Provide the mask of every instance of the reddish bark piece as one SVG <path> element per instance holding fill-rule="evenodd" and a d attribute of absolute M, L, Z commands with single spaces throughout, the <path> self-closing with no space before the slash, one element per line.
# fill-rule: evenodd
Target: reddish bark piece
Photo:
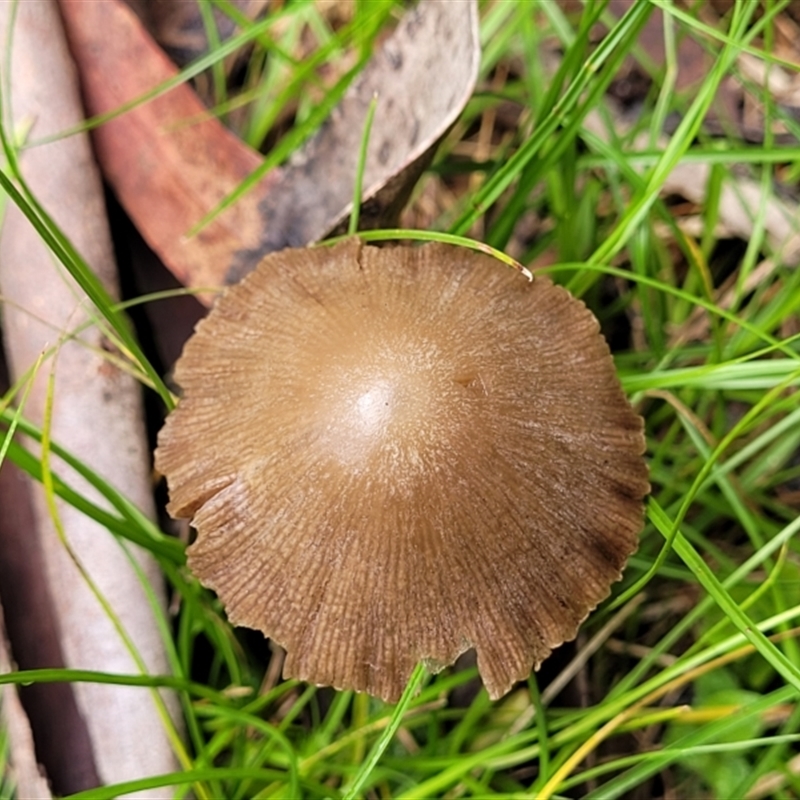
<path fill-rule="evenodd" d="M 263 161 L 255 153 L 207 113 L 191 88 L 184 84 L 94 130 L 95 149 L 106 177 L 145 239 L 179 280 L 191 286 L 214 286 L 237 280 L 272 250 L 308 244 L 343 228 L 348 217 L 365 117 L 373 95 L 380 94 L 365 169 L 362 227 L 393 225 L 413 185 L 432 157 L 437 145 L 462 110 L 475 85 L 480 54 L 476 3 L 424 0 L 406 16 L 316 136 L 285 167 L 275 170 L 191 240 L 184 235 Z M 174 76 L 177 71 L 122 0 L 87 3 L 82 0 L 60 0 L 70 41 L 80 69 L 88 111 L 93 115 L 111 112 Z"/>
<path fill-rule="evenodd" d="M 219 285 L 235 252 L 256 245 L 261 224 L 257 205 L 272 183 L 270 177 L 194 237 L 187 238 L 184 234 L 262 162 L 260 157 L 217 120 L 210 117 L 190 87 L 184 84 L 96 128 L 92 138 L 104 175 L 146 240 L 182 282 L 195 287 Z M 91 115 L 105 114 L 138 97 L 174 76 L 178 71 L 144 29 L 135 14 L 120 0 L 87 3 L 82 0 L 59 0 L 70 45 L 79 66 L 87 112 Z"/>

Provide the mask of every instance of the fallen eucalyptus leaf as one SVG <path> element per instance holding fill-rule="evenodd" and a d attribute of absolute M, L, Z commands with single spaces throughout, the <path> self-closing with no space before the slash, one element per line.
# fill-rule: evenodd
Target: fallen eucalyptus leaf
<path fill-rule="evenodd" d="M 457 3 L 440 0 L 424 0 L 406 14 L 396 30 L 370 62 L 320 131 L 289 161 L 260 205 L 264 220 L 262 243 L 255 252 L 242 252 L 227 279 L 233 283 L 266 254 L 287 247 L 297 247 L 334 235 L 346 232 L 364 123 L 373 96 L 378 99 L 367 152 L 360 217 L 360 229 L 396 226 L 397 219 L 420 175 L 433 159 L 437 145 L 456 120 L 472 94 L 477 79 L 480 57 L 477 6 L 472 0 Z"/>
<path fill-rule="evenodd" d="M 402 21 L 319 132 L 283 167 L 272 170 L 245 192 L 242 182 L 261 167 L 263 159 L 207 113 L 191 88 L 183 83 L 93 130 L 96 153 L 108 181 L 147 242 L 182 283 L 195 287 L 213 287 L 239 279 L 268 252 L 290 245 L 308 244 L 346 225 L 366 112 L 375 92 L 379 98 L 366 166 L 362 227 L 392 225 L 416 181 L 433 156 L 436 145 L 456 119 L 474 89 L 480 59 L 476 1 L 422 0 Z M 88 3 L 78 0 L 59 0 L 71 46 L 79 67 L 89 114 L 107 114 L 175 78 L 177 71 L 122 0 Z M 193 237 L 185 234 L 211 214 L 213 218 Z M 214 213 L 226 199 L 231 204 L 222 212 Z"/>
<path fill-rule="evenodd" d="M 191 239 L 184 235 L 195 223 L 260 164 L 262 158 L 208 113 L 188 84 L 183 84 L 99 126 L 92 132 L 95 152 L 105 177 L 146 241 L 182 283 L 197 287 L 218 286 L 235 250 L 257 241 L 261 224 L 256 205 L 262 192 L 266 192 L 274 179 L 268 176 L 244 202 L 234 205 Z M 88 114 L 104 114 L 140 96 L 177 74 L 177 70 L 151 38 L 135 15 L 121 0 L 87 3 L 82 0 L 61 0 L 60 6 L 72 52 L 78 64 Z"/>

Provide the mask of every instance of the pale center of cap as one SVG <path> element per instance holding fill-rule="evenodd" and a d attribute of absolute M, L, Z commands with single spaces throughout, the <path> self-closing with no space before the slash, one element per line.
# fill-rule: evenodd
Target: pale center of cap
<path fill-rule="evenodd" d="M 330 364 L 321 377 L 319 399 L 322 407 L 318 409 L 322 443 L 339 461 L 355 468 L 379 455 L 417 462 L 420 448 L 435 432 L 440 379 L 443 364 L 437 354 L 426 348 L 428 352 L 412 351 L 393 351 L 373 354 L 369 366 L 351 361 Z"/>
<path fill-rule="evenodd" d="M 377 384 L 363 392 L 356 400 L 356 423 L 364 436 L 373 436 L 385 428 L 390 419 L 393 394 L 391 383 L 386 380 L 379 380 Z"/>

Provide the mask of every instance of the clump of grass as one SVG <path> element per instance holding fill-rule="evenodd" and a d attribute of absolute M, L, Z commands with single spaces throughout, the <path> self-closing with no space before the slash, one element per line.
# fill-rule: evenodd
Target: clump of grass
<path fill-rule="evenodd" d="M 618 20 L 603 3 L 587 3 L 572 15 L 555 3 L 487 3 L 482 6 L 483 64 L 479 89 L 404 216 L 407 227 L 476 238 L 567 285 L 595 311 L 613 347 L 624 386 L 646 419 L 652 488 L 641 546 L 610 601 L 587 621 L 577 641 L 499 703 L 490 703 L 469 667 L 424 679 L 421 691 L 393 709 L 372 698 L 265 679 L 265 666 L 225 622 L 219 605 L 184 573 L 182 547 L 156 529 L 102 478 L 74 463 L 109 502 L 103 509 L 54 476 L 53 491 L 104 524 L 109 534 L 145 547 L 155 554 L 181 601 L 170 648 L 172 675 L 122 677 L 60 669 L 4 676 L 0 681 L 99 681 L 174 688 L 183 700 L 191 762 L 182 772 L 75 795 L 72 800 L 165 786 L 192 787 L 198 797 L 558 797 L 796 797 L 800 791 L 800 646 L 800 551 L 798 544 L 800 493 L 800 285 L 800 272 L 769 239 L 768 201 L 795 192 L 797 144 L 778 144 L 777 127 L 797 137 L 798 123 L 740 71 L 738 57 L 745 52 L 772 69 L 798 70 L 775 55 L 775 31 L 788 2 L 734 3 L 720 15 L 705 4 L 636 3 Z M 255 102 L 237 124 L 250 143 L 279 142 L 270 161 L 287 156 L 319 122 L 300 95 L 310 86 L 333 103 L 362 63 L 369 44 L 395 12 L 391 3 L 357 14 L 337 28 L 311 3 L 287 3 L 276 26 L 247 27 L 254 45 L 241 98 Z M 169 405 L 169 394 L 132 339 L 114 304 L 96 288 L 82 261 L 23 186 L 7 130 L 2 188 L 25 210 L 56 255 L 71 270 L 125 346 L 135 368 Z M 731 75 L 746 86 L 763 111 L 763 135 L 750 142 L 734 125 L 708 126 L 713 103 Z M 717 234 L 725 189 L 739 190 L 743 178 L 761 187 L 749 238 L 740 248 Z M 703 202 L 679 204 L 661 192 L 667 177 L 681 163 L 708 166 Z M 706 75 L 688 90 L 675 90 L 681 41 L 694 39 L 710 57 Z M 609 92 L 622 70 L 635 71 L 647 87 L 635 116 L 623 116 Z M 656 11 L 663 12 L 664 64 L 655 63 L 640 45 L 640 33 Z M 39 480 L 43 465 L 20 443 L 6 438 L 7 456 Z M 12 408 L 12 394 L 1 404 L 3 422 L 36 437 L 42 436 Z M 226 114 L 240 102 L 216 71 L 213 83 Z M 203 681 L 192 680 L 200 647 L 212 651 Z M 311 61 L 292 56 L 312 35 Z M 207 58 L 204 67 L 221 62 L 224 44 Z M 347 67 L 344 55 L 356 51 L 358 68 Z"/>

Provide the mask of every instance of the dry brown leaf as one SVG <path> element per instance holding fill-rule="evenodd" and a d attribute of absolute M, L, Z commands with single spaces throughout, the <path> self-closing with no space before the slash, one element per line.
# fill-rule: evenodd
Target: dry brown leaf
<path fill-rule="evenodd" d="M 298 247 L 346 230 L 367 110 L 374 96 L 378 99 L 370 138 L 364 177 L 360 229 L 394 226 L 415 182 L 433 158 L 436 146 L 458 117 L 472 93 L 477 79 L 480 56 L 477 7 L 473 1 L 458 3 L 430 0 L 407 12 L 394 34 L 377 53 L 319 133 L 290 160 L 261 206 L 265 222 L 259 256 L 286 247 Z M 229 281 L 239 279 L 252 259 L 247 260 L 240 269 L 228 276 Z"/>
<path fill-rule="evenodd" d="M 752 92 L 745 82 L 770 90 L 776 103 L 785 114 L 796 117 L 800 102 L 800 90 L 796 72 L 787 72 L 780 66 L 744 52 L 738 59 L 738 69 L 742 79 L 730 74 L 719 85 L 704 124 L 709 132 L 724 135 L 735 129 L 745 141 L 763 142 L 765 126 L 762 92 Z M 681 34 L 677 40 L 675 58 L 676 62 L 675 91 L 685 93 L 704 79 L 714 60 L 713 55 L 695 36 L 674 26 Z M 654 9 L 640 34 L 639 46 L 654 67 L 665 68 L 666 62 L 664 32 L 664 15 L 661 9 Z M 624 85 L 630 85 L 637 96 L 628 99 L 636 100 L 635 109 L 644 99 L 650 79 L 634 59 L 628 58 L 617 80 Z M 797 26 L 784 14 L 776 18 L 776 29 L 784 31 L 784 44 L 777 42 L 773 55 L 796 61 Z M 778 142 L 796 143 L 796 138 L 783 122 L 772 120 L 772 134 Z M 633 0 L 610 0 L 609 10 L 619 18 L 632 4 Z M 712 25 L 715 19 L 713 9 L 708 6 L 709 21 Z M 666 127 L 668 132 L 674 121 L 668 121 Z M 631 75 L 639 77 L 638 83 L 631 79 Z M 794 49 L 786 46 L 793 41 Z"/>
<path fill-rule="evenodd" d="M 379 96 L 364 183 L 363 228 L 392 222 L 442 136 L 454 122 L 473 90 L 480 61 L 475 0 L 460 3 L 424 0 L 407 15 L 315 138 L 286 167 L 272 172 L 192 239 L 184 235 L 261 163 L 261 158 L 213 118 L 209 118 L 194 92 L 185 84 L 95 129 L 94 144 L 104 174 L 145 239 L 180 280 L 190 286 L 215 286 L 238 279 L 267 253 L 283 247 L 315 241 L 344 223 L 352 196 L 358 155 L 367 109 L 376 91 Z M 88 3 L 77 0 L 60 0 L 73 53 L 78 61 L 88 110 L 92 115 L 110 112 L 177 74 L 175 69 L 122 0 Z"/>
<path fill-rule="evenodd" d="M 215 119 L 210 117 L 190 87 L 185 84 L 97 128 L 93 133 L 95 151 L 106 179 L 148 243 L 183 284 L 207 287 L 218 286 L 236 251 L 257 244 L 260 226 L 257 204 L 274 179 L 268 177 L 239 203 L 211 223 L 196 237 L 186 238 L 184 234 L 262 162 L 260 157 Z M 177 73 L 176 68 L 152 40 L 131 10 L 120 0 L 87 3 L 82 0 L 61 0 L 60 5 L 72 52 L 78 62 L 87 112 L 91 115 L 102 114 L 136 98 Z"/>
<path fill-rule="evenodd" d="M 0 237 L 0 290 L 5 301 L 3 309 L 4 339 L 12 380 L 24 375 L 48 348 L 58 344 L 58 359 L 46 361 L 31 390 L 25 410 L 28 417 L 41 425 L 46 410 L 48 374 L 53 371 L 55 383 L 51 436 L 118 489 L 146 514 L 154 515 L 139 384 L 102 354 L 110 346 L 96 326 L 89 324 L 75 339 L 59 341 L 61 335 L 92 321 L 85 297 L 61 268 L 21 211 L 8 203 Z M 11 96 L 4 99 L 14 114 L 13 126 L 32 122 L 32 136 L 44 137 L 77 125 L 82 119 L 76 72 L 69 55 L 55 2 L 28 2 L 18 4 L 0 3 L 0 38 L 14 43 L 3 84 L 12 86 Z M 100 177 L 86 135 L 77 135 L 23 152 L 20 166 L 32 191 L 113 294 L 116 278 Z M 132 687 L 82 683 L 74 685 L 76 700 L 88 727 L 99 777 L 109 783 L 176 770 L 177 765 L 151 693 Z M 139 671 L 111 621 L 79 572 L 55 530 L 45 494 L 39 484 L 32 484 L 33 510 L 50 589 L 55 598 L 65 664 L 70 667 L 124 673 Z M 70 546 L 126 630 L 151 673 L 162 674 L 168 671 L 167 659 L 149 601 L 129 557 L 107 530 L 69 505 L 58 504 L 58 513 Z M 155 560 L 131 547 L 128 551 L 163 603 L 162 579 Z M 85 482 L 56 458 L 52 468 L 88 498 L 106 505 Z M 7 34 L 13 19 L 13 38 Z"/>
<path fill-rule="evenodd" d="M 796 265 L 800 256 L 796 243 L 798 232 L 798 211 L 796 203 L 774 196 L 762 201 L 762 189 L 758 182 L 748 178 L 734 175 L 731 180 L 725 182 L 722 187 L 718 213 L 719 220 L 730 233 L 746 241 L 753 235 L 756 217 L 761 203 L 765 202 L 763 223 L 767 241 L 772 251 L 781 256 L 787 264 Z M 662 190 L 663 194 L 678 194 L 700 206 L 705 204 L 711 167 L 705 164 L 680 164 L 666 178 Z"/>

